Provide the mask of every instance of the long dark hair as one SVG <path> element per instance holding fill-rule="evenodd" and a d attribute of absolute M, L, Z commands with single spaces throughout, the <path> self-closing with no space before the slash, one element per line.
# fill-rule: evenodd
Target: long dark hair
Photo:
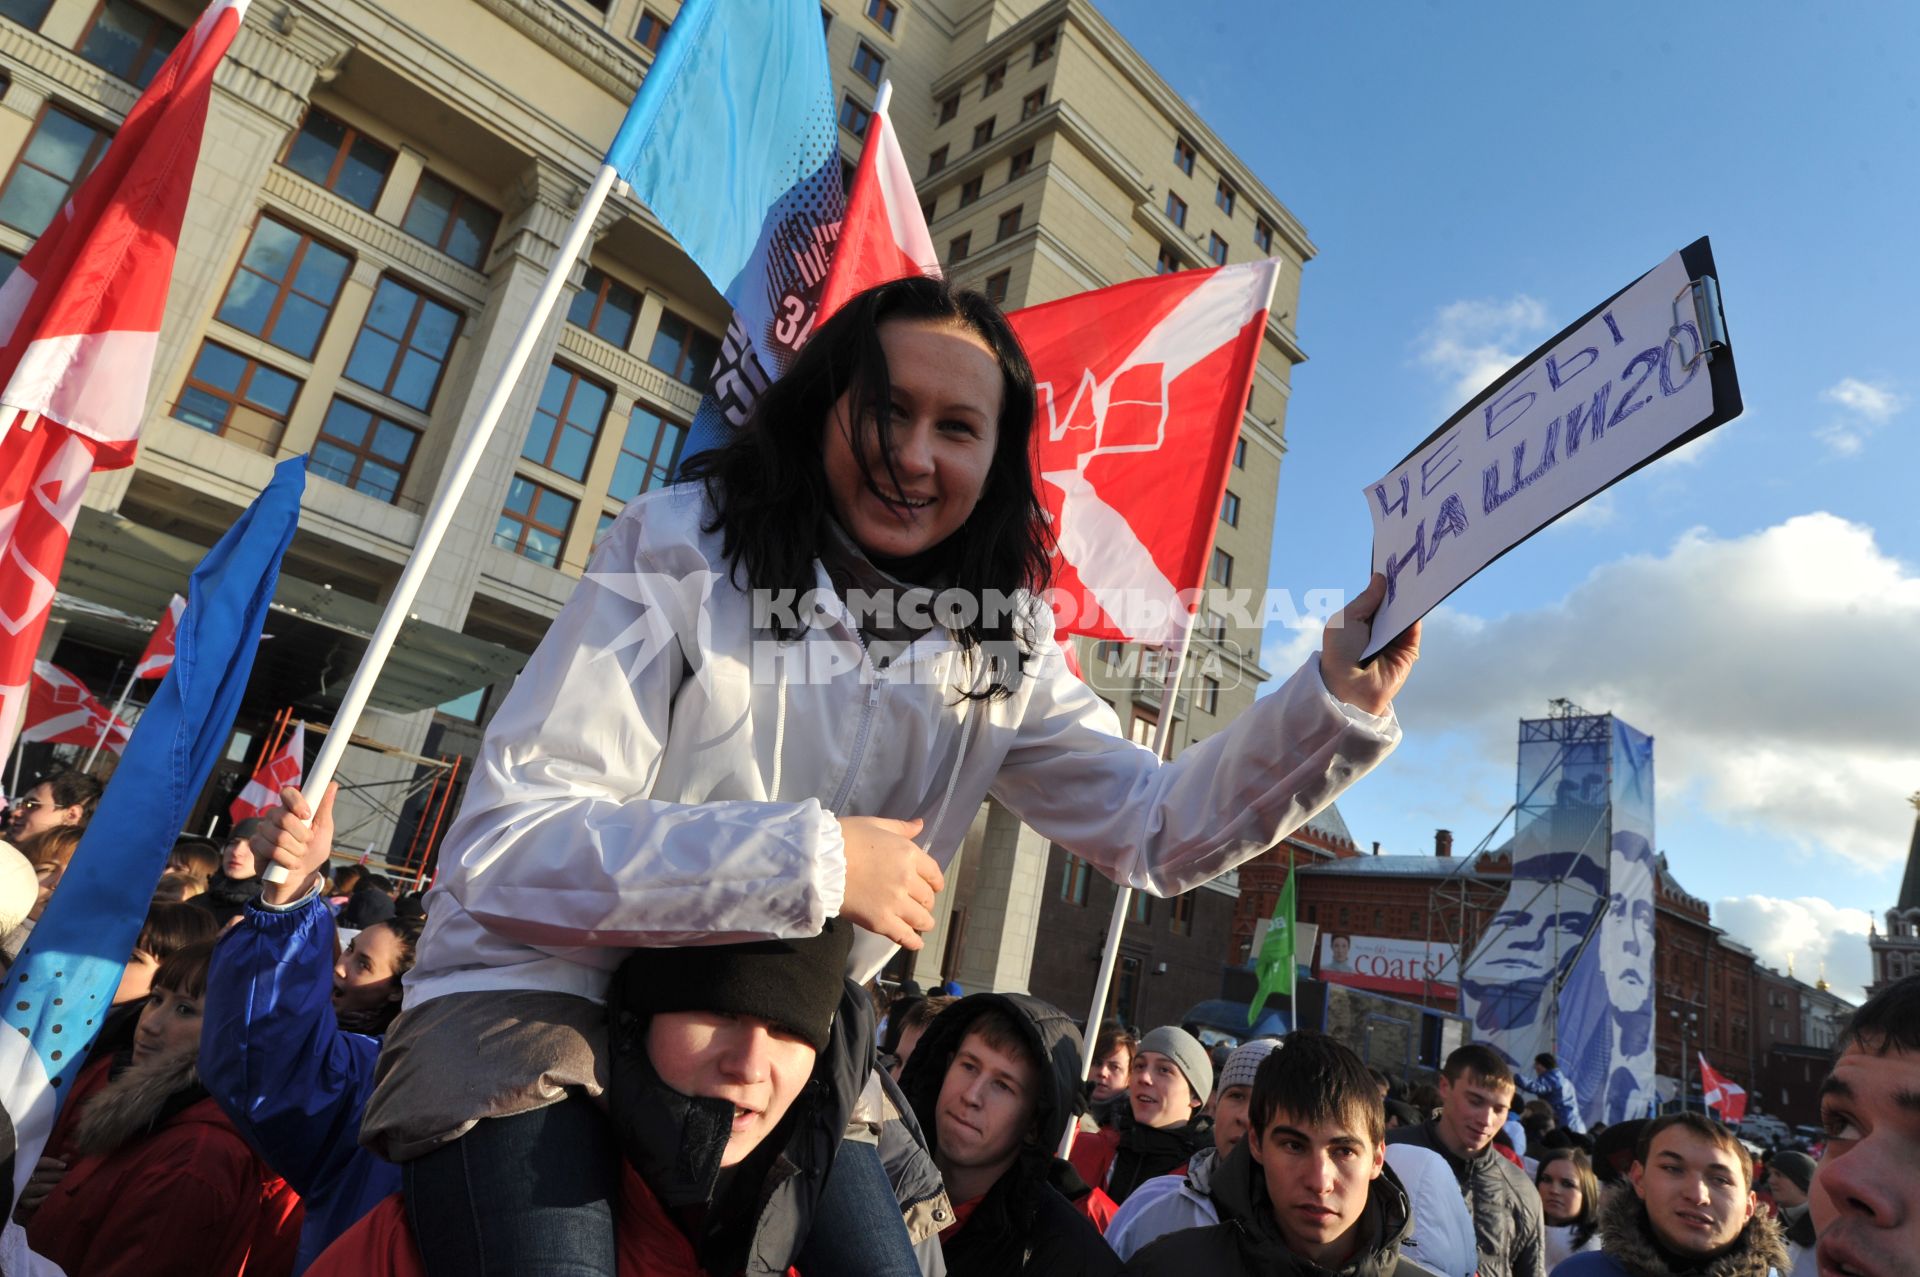
<path fill-rule="evenodd" d="M 1584 1247 L 1598 1229 L 1600 1188 L 1590 1160 L 1584 1151 L 1573 1147 L 1552 1150 L 1544 1154 L 1538 1164 L 1535 1182 L 1537 1186 L 1551 1165 L 1558 1161 L 1567 1161 L 1572 1168 L 1574 1178 L 1582 1197 L 1581 1209 L 1570 1223 L 1569 1237 L 1574 1250 Z"/>
<path fill-rule="evenodd" d="M 704 483 L 715 514 L 707 531 L 723 533 L 722 548 L 738 583 L 743 572 L 745 588 L 804 596 L 816 585 L 813 569 L 832 505 L 822 453 L 822 436 L 831 411 L 843 394 L 849 396 L 854 448 L 869 488 L 884 500 L 901 489 L 890 450 L 881 445 L 882 409 L 892 403 L 892 387 L 878 328 L 894 319 L 948 322 L 978 335 L 992 349 L 1004 381 L 996 450 L 978 503 L 962 528 L 915 561 L 915 568 L 982 602 L 972 621 L 949 631 L 966 652 L 1016 653 L 1022 666 L 1033 648 L 1021 618 L 985 602 L 1025 589 L 1039 595 L 1048 587 L 1053 543 L 1034 484 L 1030 447 L 1035 410 L 1033 372 L 1018 339 L 998 308 L 981 293 L 918 276 L 881 284 L 854 297 L 817 329 L 786 374 L 760 395 L 747 424 L 729 444 L 691 459 L 679 477 Z M 985 696 L 1011 693 L 1013 672 L 997 662 L 996 677 Z M 889 482 L 882 486 L 868 459 L 880 456 Z M 795 636 L 776 618 L 775 633 L 784 640 Z"/>

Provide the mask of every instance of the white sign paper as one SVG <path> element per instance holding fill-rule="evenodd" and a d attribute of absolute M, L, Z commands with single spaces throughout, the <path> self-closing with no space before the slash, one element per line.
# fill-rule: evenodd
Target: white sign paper
<path fill-rule="evenodd" d="M 1370 657 L 1499 555 L 1676 441 L 1714 414 L 1714 390 L 1680 252 L 1674 254 L 1586 320 L 1558 338 L 1542 353 L 1509 371 L 1490 393 L 1364 492 L 1374 523 L 1374 569 L 1388 579 L 1388 598 L 1373 623 Z"/>

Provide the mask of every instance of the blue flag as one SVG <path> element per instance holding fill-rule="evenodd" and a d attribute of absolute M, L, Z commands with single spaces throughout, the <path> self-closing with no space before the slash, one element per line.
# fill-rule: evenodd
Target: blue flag
<path fill-rule="evenodd" d="M 186 608 L 178 624 L 175 662 L 142 717 L 57 889 L 0 989 L 0 1100 L 7 1129 L 0 1131 L 0 1153 L 13 1161 L 4 1182 L 5 1219 L 40 1153 L 63 1097 L 102 1022 L 147 914 L 155 885 L 193 804 L 225 747 L 255 656 L 284 553 L 297 527 L 307 459 L 299 457 L 280 463 L 269 485 L 212 549 L 192 575 Z"/>
<path fill-rule="evenodd" d="M 680 9 L 606 158 L 726 298 L 735 311 L 708 392 L 682 454 L 688 458 L 717 444 L 744 421 L 752 400 L 786 368 L 809 334 L 845 208 L 832 84 L 820 8 L 814 0 L 687 0 Z"/>

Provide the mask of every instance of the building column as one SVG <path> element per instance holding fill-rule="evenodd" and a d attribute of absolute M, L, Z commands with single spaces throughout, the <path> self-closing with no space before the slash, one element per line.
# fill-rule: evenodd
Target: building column
<path fill-rule="evenodd" d="M 967 929 L 958 978 L 969 991 L 1026 992 L 1037 937 L 1050 843 L 1021 822 L 1009 809 L 991 800 L 986 806 L 984 825 L 977 847 L 970 840 L 965 854 L 974 860 L 977 877 L 966 901 Z"/>

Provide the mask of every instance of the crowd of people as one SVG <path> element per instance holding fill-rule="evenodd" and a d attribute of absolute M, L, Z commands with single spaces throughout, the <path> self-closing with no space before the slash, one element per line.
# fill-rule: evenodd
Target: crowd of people
<path fill-rule="evenodd" d="M 1212 1052 L 1183 1027 L 1096 1026 L 1086 1081 L 1082 1031 L 1062 1010 L 1020 993 L 943 991 L 879 1003 L 875 977 L 898 948 L 921 949 L 953 859 L 987 796 L 1115 880 L 1165 896 L 1191 889 L 1275 845 L 1386 756 L 1400 736 L 1391 704 L 1419 655 L 1417 623 L 1362 662 L 1387 585 L 1379 575 L 1327 626 L 1319 654 L 1222 730 L 1166 761 L 1131 741 L 1111 708 L 1070 670 L 1044 603 L 1051 537 L 1030 464 L 1033 373 L 1006 318 L 983 296 L 917 277 L 869 289 L 825 321 L 732 441 L 690 460 L 677 484 L 636 497 L 600 540 L 595 563 L 495 712 L 425 898 L 332 857 L 332 789 L 313 810 L 298 791 L 215 846 L 188 839 L 174 850 L 105 1025 L 14 1210 L 32 1245 L 71 1276 L 822 1277 L 1205 1272 L 1518 1277 L 1605 1272 L 1755 1277 L 1792 1260 L 1739 1141 L 1697 1113 L 1590 1131 L 1551 1057 L 1523 1081 L 1484 1045 L 1455 1050 L 1429 1086 L 1370 1069 L 1349 1046 L 1310 1029 Z M 1807 1183 L 1806 1219 L 1827 1277 L 1892 1277 L 1916 1250 L 1911 1097 L 1920 1086 L 1920 976 L 1864 1006 L 1828 1083 L 1830 1141 Z M 38 783 L 8 816 L 25 896 L 6 942 L 16 953 L 80 843 L 99 785 L 70 773 Z M 777 600 L 810 599 L 804 621 Z"/>

